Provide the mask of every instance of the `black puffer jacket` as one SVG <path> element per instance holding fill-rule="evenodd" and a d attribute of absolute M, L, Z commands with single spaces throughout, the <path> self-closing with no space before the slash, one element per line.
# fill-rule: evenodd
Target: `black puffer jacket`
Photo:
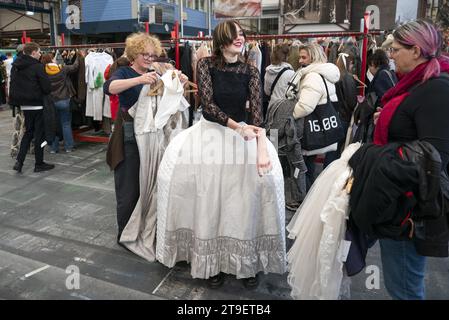
<path fill-rule="evenodd" d="M 12 65 L 10 89 L 10 104 L 17 106 L 43 106 L 43 96 L 51 93 L 51 86 L 50 81 L 44 69 L 44 65 L 40 63 L 37 59 L 27 55 L 20 55 Z"/>

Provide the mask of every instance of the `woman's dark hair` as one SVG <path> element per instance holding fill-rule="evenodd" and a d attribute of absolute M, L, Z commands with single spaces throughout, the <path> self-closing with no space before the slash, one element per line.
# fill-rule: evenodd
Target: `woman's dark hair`
<path fill-rule="evenodd" d="M 42 64 L 46 64 L 54 62 L 53 61 L 53 55 L 50 53 L 42 55 L 40 60 Z"/>
<path fill-rule="evenodd" d="M 376 67 L 377 68 L 381 66 L 388 66 L 389 64 L 389 59 L 386 53 L 386 52 L 381 49 L 377 49 L 375 52 L 368 57 L 367 62 L 368 66 L 370 66 L 372 65 Z"/>
<path fill-rule="evenodd" d="M 282 63 L 287 61 L 287 59 L 289 52 L 290 49 L 288 44 L 277 44 L 274 49 L 271 55 L 271 64 L 276 65 L 278 65 Z"/>
<path fill-rule="evenodd" d="M 238 36 L 237 27 L 235 26 L 239 26 L 243 33 L 244 37 L 246 41 L 246 35 L 243 29 L 239 23 L 235 20 L 225 20 L 216 26 L 213 32 L 213 46 L 214 50 L 213 54 L 214 62 L 219 65 L 224 65 L 223 47 L 230 45 Z"/>

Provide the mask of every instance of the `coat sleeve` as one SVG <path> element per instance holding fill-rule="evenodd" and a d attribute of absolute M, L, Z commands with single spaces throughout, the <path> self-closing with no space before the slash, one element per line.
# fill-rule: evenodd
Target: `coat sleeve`
<path fill-rule="evenodd" d="M 388 74 L 387 73 L 388 71 L 381 70 L 379 76 L 376 80 L 373 87 L 376 94 L 380 101 L 383 96 L 388 90 L 394 86 Z"/>
<path fill-rule="evenodd" d="M 37 74 L 37 78 L 40 86 L 44 95 L 47 95 L 51 93 L 51 83 L 49 78 L 45 70 L 43 65 L 38 65 Z"/>
<path fill-rule="evenodd" d="M 74 63 L 72 65 L 68 65 L 64 66 L 64 69 L 67 74 L 71 74 L 77 72 L 79 67 L 79 61 L 80 59 L 78 54 L 77 56 Z"/>
<path fill-rule="evenodd" d="M 303 118 L 312 113 L 322 98 L 325 90 L 324 85 L 321 78 L 319 74 L 315 73 L 309 73 L 301 80 L 300 84 L 299 99 L 297 103 L 294 108 L 293 115 L 295 119 Z"/>

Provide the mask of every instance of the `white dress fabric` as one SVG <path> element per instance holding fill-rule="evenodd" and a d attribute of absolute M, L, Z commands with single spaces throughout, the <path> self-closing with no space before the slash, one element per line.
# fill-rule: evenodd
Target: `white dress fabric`
<path fill-rule="evenodd" d="M 189 124 L 185 112 L 189 105 L 182 96 L 184 91 L 178 77 L 172 80 L 170 71 L 170 80 L 164 81 L 165 85 L 163 96 L 148 96 L 149 85 L 143 86 L 137 103 L 128 111 L 134 119 L 134 131 L 139 151 L 140 163 L 139 181 L 140 187 L 140 196 L 131 216 L 120 237 L 120 242 L 133 252 L 149 261 L 155 261 L 155 248 L 157 199 L 156 184 L 159 165 L 166 147 L 173 138 Z M 155 127 L 155 118 L 164 119 L 162 124 L 160 121 L 160 129 Z M 182 90 L 172 90 L 180 86 Z M 177 105 L 172 104 L 177 100 Z M 170 110 L 171 114 L 165 111 Z"/>
<path fill-rule="evenodd" d="M 259 271 L 283 274 L 286 270 L 285 221 L 285 207 L 283 174 L 276 150 L 267 138 L 267 145 L 269 154 L 273 167 L 271 173 L 262 177 L 258 176 L 256 166 L 256 139 L 246 142 L 234 131 L 217 123 L 207 121 L 203 117 L 195 125 L 177 135 L 167 148 L 160 166 L 158 177 L 157 243 L 156 250 L 157 260 L 169 267 L 173 267 L 177 261 L 186 261 L 191 263 L 191 277 L 206 279 L 222 272 L 235 275 L 239 278 L 254 277 Z"/>
<path fill-rule="evenodd" d="M 291 295 L 294 299 L 309 300 L 313 299 L 334 300 L 340 298 L 343 276 L 343 264 L 345 260 L 345 244 L 346 220 L 348 216 L 349 200 L 349 195 L 345 189 L 348 179 L 353 173 L 347 162 L 360 147 L 360 143 L 355 143 L 347 147 L 339 159 L 331 163 L 318 177 L 287 227 L 289 238 L 296 240 L 288 253 L 288 267 L 289 271 L 288 282 L 292 289 Z"/>

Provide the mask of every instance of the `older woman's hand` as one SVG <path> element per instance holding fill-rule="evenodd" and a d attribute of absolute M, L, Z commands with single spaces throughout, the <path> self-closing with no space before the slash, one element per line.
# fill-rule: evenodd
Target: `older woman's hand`
<path fill-rule="evenodd" d="M 158 76 L 156 72 L 152 71 L 154 72 L 149 72 L 142 74 L 139 78 L 138 76 L 139 82 L 139 83 L 144 85 L 148 84 L 152 84 L 156 82 L 158 80 Z"/>
<path fill-rule="evenodd" d="M 176 70 L 177 73 L 181 83 L 183 85 L 189 80 L 187 76 L 186 75 L 181 72 L 183 71 Z"/>

